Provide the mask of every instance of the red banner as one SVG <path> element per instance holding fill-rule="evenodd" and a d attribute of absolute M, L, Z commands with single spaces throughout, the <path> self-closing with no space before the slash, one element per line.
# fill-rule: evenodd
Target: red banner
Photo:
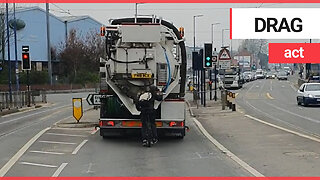
<path fill-rule="evenodd" d="M 320 63 L 320 43 L 269 43 L 269 63 Z"/>

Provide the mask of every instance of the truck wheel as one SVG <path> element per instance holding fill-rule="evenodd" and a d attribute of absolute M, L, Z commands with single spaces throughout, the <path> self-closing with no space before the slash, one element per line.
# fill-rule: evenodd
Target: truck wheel
<path fill-rule="evenodd" d="M 185 129 L 181 130 L 180 131 L 180 132 L 177 136 L 178 139 L 183 139 L 185 135 Z"/>

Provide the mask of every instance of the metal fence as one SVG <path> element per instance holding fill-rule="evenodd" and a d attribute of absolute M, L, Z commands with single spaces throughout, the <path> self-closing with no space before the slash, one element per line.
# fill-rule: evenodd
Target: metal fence
<path fill-rule="evenodd" d="M 34 105 L 41 103 L 47 103 L 47 96 L 45 91 L 31 91 L 28 93 L 27 91 L 20 91 L 16 92 L 12 92 L 11 99 L 10 97 L 10 93 L 8 92 L 0 92 L 0 111 L 13 109 L 16 108 L 16 109 L 21 108 L 28 106 L 29 102 L 29 98 L 30 98 L 30 104 L 31 106 Z"/>

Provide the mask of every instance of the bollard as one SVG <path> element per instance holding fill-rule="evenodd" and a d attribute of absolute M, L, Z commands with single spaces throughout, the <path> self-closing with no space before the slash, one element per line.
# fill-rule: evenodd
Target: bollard
<path fill-rule="evenodd" d="M 232 104 L 232 111 L 236 111 L 236 104 Z"/>
<path fill-rule="evenodd" d="M 221 98 L 222 106 L 222 110 L 225 110 L 226 102 L 226 93 L 225 95 L 226 92 L 222 90 L 221 91 Z"/>

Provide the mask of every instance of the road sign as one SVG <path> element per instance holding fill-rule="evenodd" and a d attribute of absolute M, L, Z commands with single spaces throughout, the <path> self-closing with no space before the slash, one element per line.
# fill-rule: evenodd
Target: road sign
<path fill-rule="evenodd" d="M 219 60 L 219 69 L 230 69 L 231 65 L 231 61 L 229 60 Z"/>
<path fill-rule="evenodd" d="M 82 119 L 83 113 L 82 102 L 82 98 L 74 98 L 72 99 L 73 107 L 73 117 L 78 121 L 80 121 L 81 117 Z"/>
<path fill-rule="evenodd" d="M 218 56 L 219 58 L 219 60 L 230 60 L 231 58 L 231 56 L 229 50 L 225 48 L 222 48 L 224 49 L 220 49 L 222 50 L 220 51 Z"/>
<path fill-rule="evenodd" d="M 212 56 L 212 61 L 215 65 L 217 62 L 217 56 Z"/>
<path fill-rule="evenodd" d="M 113 96 L 112 95 L 108 95 L 94 94 L 89 94 L 86 99 L 86 101 L 87 101 L 89 105 L 100 105 L 101 103 L 100 98 L 105 98 L 109 96 Z"/>

